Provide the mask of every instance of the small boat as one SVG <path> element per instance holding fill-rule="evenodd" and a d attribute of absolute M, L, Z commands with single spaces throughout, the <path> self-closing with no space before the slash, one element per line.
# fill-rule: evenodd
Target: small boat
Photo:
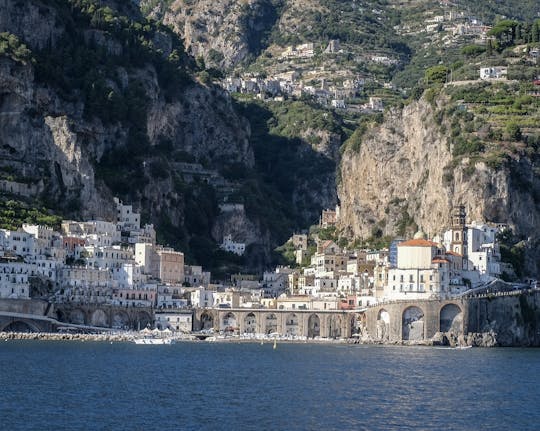
<path fill-rule="evenodd" d="M 277 339 L 274 339 L 273 349 L 275 349 L 273 350 L 277 349 Z"/>
<path fill-rule="evenodd" d="M 464 350 L 472 348 L 472 346 L 468 345 L 466 346 L 456 346 L 455 349 L 462 350 Z"/>

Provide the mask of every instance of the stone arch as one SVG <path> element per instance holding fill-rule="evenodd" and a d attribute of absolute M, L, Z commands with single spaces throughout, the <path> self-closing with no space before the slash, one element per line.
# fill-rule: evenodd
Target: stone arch
<path fill-rule="evenodd" d="M 55 312 L 56 318 L 58 321 L 63 322 L 66 320 L 66 315 L 62 310 L 58 309 Z"/>
<path fill-rule="evenodd" d="M 28 321 L 24 320 L 14 320 L 6 325 L 0 332 L 20 332 L 27 333 L 40 332 L 39 327 L 32 323 Z"/>
<path fill-rule="evenodd" d="M 140 330 L 151 326 L 153 321 L 152 317 L 148 312 L 144 311 L 139 311 L 136 316 L 136 321 L 133 322 L 134 329 Z"/>
<path fill-rule="evenodd" d="M 86 316 L 85 312 L 81 309 L 77 308 L 78 309 L 73 309 L 69 314 L 69 319 L 70 323 L 83 325 L 86 324 Z"/>
<path fill-rule="evenodd" d="M 201 314 L 200 319 L 200 330 L 208 330 L 213 328 L 214 326 L 214 316 L 209 312 L 206 311 Z"/>
<path fill-rule="evenodd" d="M 267 334 L 276 333 L 278 328 L 277 323 L 277 318 L 276 314 L 272 313 L 266 315 L 265 320 L 265 331 L 264 329 L 265 334 Z"/>
<path fill-rule="evenodd" d="M 254 334 L 256 331 L 257 320 L 255 314 L 251 312 L 245 316 L 244 321 L 245 333 Z"/>
<path fill-rule="evenodd" d="M 319 337 L 321 328 L 320 321 L 320 317 L 316 314 L 311 314 L 308 320 L 308 338 L 312 338 Z"/>
<path fill-rule="evenodd" d="M 414 306 L 410 306 L 404 310 L 402 317 L 402 340 L 411 340 L 418 341 L 424 339 L 424 313 L 422 309 L 418 307 Z"/>
<path fill-rule="evenodd" d="M 291 313 L 287 315 L 285 324 L 286 334 L 289 335 L 299 335 L 299 321 L 298 317 L 295 313 Z"/>
<path fill-rule="evenodd" d="M 381 308 L 378 313 L 377 317 L 376 330 L 376 339 L 383 341 L 388 341 L 390 333 L 390 316 L 389 312 L 385 309 Z"/>
<path fill-rule="evenodd" d="M 128 315 L 125 311 L 121 310 L 116 310 L 118 311 L 115 311 L 112 317 L 111 327 L 114 329 L 130 329 L 131 327 L 130 320 Z"/>
<path fill-rule="evenodd" d="M 96 326 L 103 327 L 107 327 L 109 326 L 108 322 L 108 318 L 107 315 L 104 310 L 100 309 L 97 309 L 92 313 L 90 323 L 91 321 L 91 325 Z"/>
<path fill-rule="evenodd" d="M 441 308 L 439 321 L 440 325 L 440 332 L 445 332 L 461 333 L 463 329 L 463 314 L 461 309 L 458 305 L 450 303 L 451 304 L 447 304 Z"/>
<path fill-rule="evenodd" d="M 328 334 L 329 338 L 341 338 L 342 334 L 342 320 L 340 316 L 335 315 L 331 315 L 329 318 L 328 323 Z"/>
<path fill-rule="evenodd" d="M 238 329 L 238 324 L 236 315 L 232 312 L 228 312 L 223 316 L 222 321 L 221 329 L 228 333 L 238 333 L 239 327 Z"/>

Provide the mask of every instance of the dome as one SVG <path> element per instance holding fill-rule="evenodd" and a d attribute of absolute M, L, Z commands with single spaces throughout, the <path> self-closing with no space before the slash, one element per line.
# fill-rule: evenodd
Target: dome
<path fill-rule="evenodd" d="M 412 238 L 417 239 L 426 239 L 426 236 L 424 232 L 420 230 L 414 235 L 414 237 Z"/>

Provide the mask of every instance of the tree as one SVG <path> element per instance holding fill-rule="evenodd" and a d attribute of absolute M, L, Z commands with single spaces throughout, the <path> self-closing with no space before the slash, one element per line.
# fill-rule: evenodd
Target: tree
<path fill-rule="evenodd" d="M 494 36 L 501 47 L 509 46 L 513 45 L 516 38 L 516 28 L 518 25 L 518 21 L 512 20 L 501 20 L 488 32 L 488 36 Z"/>
<path fill-rule="evenodd" d="M 437 65 L 439 66 L 434 66 L 427 69 L 425 73 L 425 79 L 427 84 L 440 83 L 445 83 L 448 75 L 449 71 L 448 67 L 441 65 Z"/>
<path fill-rule="evenodd" d="M 515 141 L 520 141 L 522 137 L 522 133 L 520 128 L 518 124 L 514 122 L 510 122 L 506 127 L 505 131 L 507 135 L 508 139 Z"/>

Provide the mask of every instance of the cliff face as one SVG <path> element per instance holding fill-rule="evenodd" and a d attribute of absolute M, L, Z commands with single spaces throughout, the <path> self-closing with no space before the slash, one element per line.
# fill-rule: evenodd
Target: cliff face
<path fill-rule="evenodd" d="M 448 136 L 443 134 L 433 115 L 434 110 L 425 100 L 410 104 L 401 111 L 395 110 L 385 115 L 385 121 L 365 134 L 359 149 L 349 148 L 343 155 L 341 166 L 341 181 L 338 192 L 341 203 L 341 214 L 340 227 L 351 236 L 369 237 L 377 227 L 385 234 L 394 235 L 401 233 L 408 226 L 411 231 L 415 229 L 413 222 L 428 234 L 434 235 L 444 230 L 450 222 L 449 216 L 452 206 L 459 203 L 465 205 L 468 219 L 506 223 L 521 235 L 536 237 L 539 224 L 539 197 L 540 183 L 533 170 L 533 163 L 525 157 L 511 160 L 498 170 L 491 169 L 483 162 L 475 162 L 465 158 L 454 167 Z"/>
<path fill-rule="evenodd" d="M 183 0 L 176 0 L 168 7 L 161 3 L 150 11 L 149 15 L 156 18 L 161 18 L 166 25 L 170 25 L 185 41 L 186 50 L 195 57 L 203 57 L 207 66 L 229 69 L 243 61 L 250 55 L 257 55 L 264 45 L 265 34 L 270 30 L 277 16 L 275 8 L 270 0 L 251 0 L 240 2 L 232 0 L 205 0 L 193 2 L 187 2 Z M 144 1 L 140 4 L 144 10 L 145 5 Z"/>
<path fill-rule="evenodd" d="M 233 163 L 250 169 L 254 163 L 253 151 L 249 143 L 249 123 L 235 112 L 229 97 L 220 90 L 203 86 L 190 78 L 181 90 L 165 87 L 157 69 L 163 64 L 151 62 L 128 62 L 129 47 L 110 31 L 72 25 L 68 34 L 68 22 L 73 18 L 65 15 L 70 4 L 60 2 L 54 7 L 39 1 L 24 2 L 6 0 L 1 2 L 0 21 L 3 29 L 15 35 L 31 49 L 33 61 L 24 61 L 8 56 L 0 56 L 0 174 L 19 183 L 32 185 L 23 196 L 31 203 L 41 203 L 66 216 L 85 218 L 94 217 L 111 218 L 114 214 L 112 198 L 115 194 L 135 204 L 149 222 L 166 227 L 170 236 L 163 240 L 187 245 L 192 234 L 210 236 L 217 205 L 215 194 L 203 184 L 187 186 L 178 170 L 178 163 L 186 161 L 200 163 L 210 169 L 219 170 Z M 104 48 L 115 66 L 100 65 L 90 72 L 97 75 L 78 86 L 64 88 L 43 72 L 51 64 L 56 67 L 51 56 L 65 48 L 63 39 L 74 35 L 82 42 L 76 45 L 90 54 Z M 125 97 L 111 113 L 138 110 L 131 118 L 110 119 L 102 110 L 118 93 Z M 165 47 L 172 45 L 171 36 L 156 31 L 153 44 Z M 92 91 L 101 85 L 105 86 L 104 99 L 97 98 Z M 257 231 L 246 234 L 263 239 L 269 234 Z M 136 102 L 126 103 L 133 92 L 137 95 Z M 99 107 L 90 111 L 90 103 Z M 248 231 L 253 225 L 248 223 L 245 227 Z"/>
<path fill-rule="evenodd" d="M 540 346 L 540 337 L 538 331 L 540 324 L 540 296 L 536 293 L 526 293 L 516 296 L 496 297 L 470 300 L 468 313 L 469 317 L 468 327 L 471 332 L 482 333 L 491 333 L 499 346 Z M 485 344 L 477 343 L 477 345 L 483 346 Z"/>

